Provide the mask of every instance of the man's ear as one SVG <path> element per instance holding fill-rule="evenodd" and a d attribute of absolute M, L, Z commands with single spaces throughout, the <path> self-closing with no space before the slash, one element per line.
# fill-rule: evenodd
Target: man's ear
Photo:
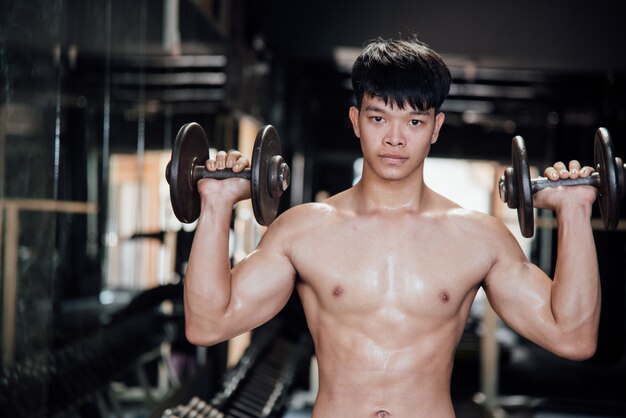
<path fill-rule="evenodd" d="M 435 144 L 437 140 L 439 135 L 440 130 L 443 124 L 445 119 L 445 115 L 443 112 L 439 112 L 435 117 L 435 128 L 432 135 L 431 140 L 431 144 Z"/>
<path fill-rule="evenodd" d="M 357 138 L 360 138 L 360 129 L 358 121 L 359 117 L 359 111 L 355 106 L 351 106 L 349 109 L 349 117 L 352 124 L 353 130 Z"/>

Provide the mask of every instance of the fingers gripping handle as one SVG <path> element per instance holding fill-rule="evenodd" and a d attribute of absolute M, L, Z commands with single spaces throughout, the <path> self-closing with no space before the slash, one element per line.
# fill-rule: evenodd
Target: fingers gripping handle
<path fill-rule="evenodd" d="M 207 170 L 204 165 L 194 165 L 192 174 L 191 179 L 192 184 L 194 184 L 201 179 L 209 178 L 213 179 L 222 180 L 232 178 L 240 178 L 248 180 L 252 179 L 251 178 L 251 169 L 247 168 L 240 172 L 234 172 L 232 169 L 228 168 L 221 170 L 211 171 Z"/>
<path fill-rule="evenodd" d="M 581 177 L 574 179 L 562 179 L 554 181 L 544 177 L 535 178 L 531 180 L 531 190 L 533 194 L 545 189 L 550 188 L 565 187 L 585 185 L 592 186 L 600 189 L 600 178 L 599 173 L 593 173 L 587 177 Z"/>

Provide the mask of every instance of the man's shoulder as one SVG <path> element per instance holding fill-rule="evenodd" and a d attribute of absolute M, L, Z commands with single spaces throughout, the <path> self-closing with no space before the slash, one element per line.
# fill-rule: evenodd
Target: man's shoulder
<path fill-rule="evenodd" d="M 330 203 L 326 202 L 312 202 L 297 205 L 290 208 L 283 213 L 276 219 L 275 224 L 282 228 L 297 229 L 299 230 L 318 225 L 336 214 L 336 207 Z"/>
<path fill-rule="evenodd" d="M 487 260 L 489 268 L 500 261 L 514 259 L 519 260 L 522 255 L 521 249 L 517 240 L 505 224 L 497 217 L 483 212 L 457 207 L 448 210 L 443 218 L 445 220 L 439 230 L 445 239 L 464 249 L 477 260 Z"/>
<path fill-rule="evenodd" d="M 505 237 L 510 235 L 509 231 L 501 220 L 495 216 L 480 211 L 458 207 L 449 207 L 445 212 L 445 217 L 449 220 L 452 227 L 459 228 L 465 232 L 473 231 L 479 235 L 491 238 Z"/>
<path fill-rule="evenodd" d="M 326 219 L 328 220 L 345 212 L 349 212 L 351 208 L 350 206 L 351 198 L 350 189 L 339 193 L 319 202 L 312 202 L 296 205 L 287 210 L 283 215 L 291 222 L 295 221 L 300 222 L 310 220 L 314 222 L 318 222 Z"/>

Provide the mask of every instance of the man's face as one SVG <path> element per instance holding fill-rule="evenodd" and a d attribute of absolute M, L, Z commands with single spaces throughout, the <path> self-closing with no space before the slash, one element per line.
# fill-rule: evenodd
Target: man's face
<path fill-rule="evenodd" d="M 402 109 L 389 103 L 385 104 L 383 100 L 376 97 L 364 96 L 361 108 L 351 107 L 349 113 L 355 134 L 360 139 L 365 165 L 370 168 L 378 175 L 389 180 L 398 180 L 411 175 L 422 167 L 423 162 L 428 154 L 431 145 L 436 142 L 444 117 L 443 113 L 434 114 L 434 109 L 423 111 L 414 109 L 407 105 Z"/>

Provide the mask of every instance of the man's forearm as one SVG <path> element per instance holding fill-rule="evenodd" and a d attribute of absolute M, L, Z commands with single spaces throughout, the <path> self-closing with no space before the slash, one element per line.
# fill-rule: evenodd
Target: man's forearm
<path fill-rule="evenodd" d="M 552 289 L 551 304 L 552 310 L 556 323 L 564 336 L 576 339 L 587 339 L 596 340 L 600 309 L 600 285 L 596 250 L 591 226 L 589 221 L 592 208 L 583 205 L 579 206 L 568 206 L 557 211 L 558 229 L 558 246 L 555 273 Z"/>
<path fill-rule="evenodd" d="M 184 281 L 184 297 L 187 337 L 196 340 L 207 337 L 207 333 L 212 331 L 225 313 L 230 301 L 231 293 L 231 267 L 229 255 L 229 234 L 232 206 L 222 205 L 207 210 L 202 210 L 200 215 L 191 250 Z"/>

